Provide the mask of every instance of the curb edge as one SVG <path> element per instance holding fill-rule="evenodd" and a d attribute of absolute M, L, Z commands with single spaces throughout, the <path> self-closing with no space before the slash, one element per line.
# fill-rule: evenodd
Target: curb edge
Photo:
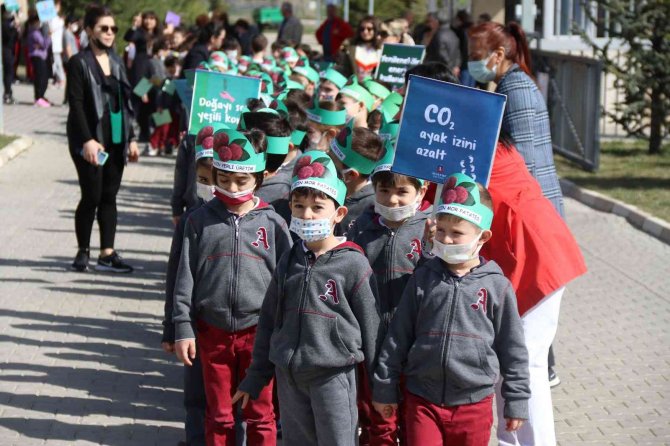
<path fill-rule="evenodd" d="M 13 159 L 33 145 L 33 141 L 31 138 L 23 136 L 19 136 L 19 138 L 9 144 L 5 147 L 0 150 L 0 168 L 4 167 L 7 164 Z"/>
<path fill-rule="evenodd" d="M 563 194 L 580 202 L 596 210 L 613 214 L 622 217 L 634 227 L 663 242 L 670 245 L 670 223 L 652 215 L 634 206 L 615 199 L 592 190 L 580 187 L 573 182 L 563 178 L 559 179 Z"/>

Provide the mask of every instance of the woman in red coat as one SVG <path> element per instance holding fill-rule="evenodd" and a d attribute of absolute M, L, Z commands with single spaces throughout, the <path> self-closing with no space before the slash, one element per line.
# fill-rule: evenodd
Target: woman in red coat
<path fill-rule="evenodd" d="M 488 189 L 492 197 L 494 206 L 494 217 L 491 229 L 494 237 L 482 248 L 481 255 L 498 263 L 516 291 L 519 312 L 522 318 L 529 358 L 531 397 L 529 404 L 530 418 L 517 433 L 518 443 L 505 429 L 504 422 L 498 430 L 498 436 L 501 445 L 555 445 L 553 410 L 547 372 L 547 360 L 548 350 L 556 334 L 561 299 L 567 283 L 586 272 L 586 267 L 580 250 L 568 227 L 548 199 L 544 197 L 540 186 L 527 170 L 524 160 L 511 143 L 502 138 L 497 147 Z M 499 420 L 504 415 L 499 410 Z"/>

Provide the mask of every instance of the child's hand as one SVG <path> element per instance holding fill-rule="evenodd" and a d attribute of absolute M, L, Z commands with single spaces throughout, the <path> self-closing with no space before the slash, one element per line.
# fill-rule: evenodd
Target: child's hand
<path fill-rule="evenodd" d="M 432 249 L 432 244 L 436 231 L 436 224 L 434 220 L 428 218 L 425 224 L 423 238 L 423 243 L 424 247 L 428 250 Z"/>
<path fill-rule="evenodd" d="M 149 98 L 148 94 L 146 94 L 141 97 L 141 101 L 145 104 L 149 103 Z"/>
<path fill-rule="evenodd" d="M 136 141 L 131 141 L 128 146 L 128 161 L 131 162 L 137 162 L 139 159 L 139 149 Z"/>
<path fill-rule="evenodd" d="M 167 353 L 174 353 L 175 351 L 175 347 L 174 343 L 168 342 L 161 342 L 161 346 L 163 350 Z"/>
<path fill-rule="evenodd" d="M 196 348 L 195 339 L 186 339 L 177 341 L 174 345 L 175 352 L 179 360 L 186 365 L 191 366 L 193 365 L 192 360 L 195 359 L 196 353 Z"/>
<path fill-rule="evenodd" d="M 373 401 L 373 408 L 384 418 L 390 418 L 397 409 L 398 405 L 396 404 L 392 404 L 380 403 Z"/>
<path fill-rule="evenodd" d="M 521 428 L 522 424 L 523 425 L 524 421 L 523 419 L 507 418 L 506 419 L 506 431 L 510 432 L 514 432 Z"/>
<path fill-rule="evenodd" d="M 241 398 L 242 400 L 242 406 L 241 404 L 242 409 L 246 408 L 247 405 L 250 398 L 250 394 L 249 393 L 238 390 L 237 390 L 232 399 L 232 405 L 236 404 Z"/>

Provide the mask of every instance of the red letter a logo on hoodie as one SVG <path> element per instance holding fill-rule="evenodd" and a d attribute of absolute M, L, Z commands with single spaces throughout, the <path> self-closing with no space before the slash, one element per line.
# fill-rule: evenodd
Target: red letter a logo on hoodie
<path fill-rule="evenodd" d="M 319 298 L 325 302 L 327 302 L 329 298 L 332 298 L 334 304 L 338 304 L 339 300 L 337 292 L 336 282 L 330 278 L 326 283 L 325 288 L 326 286 L 326 291 L 324 295 L 319 295 Z"/>
<path fill-rule="evenodd" d="M 262 227 L 258 227 L 260 228 L 257 231 L 257 235 L 258 237 L 256 241 L 252 242 L 252 245 L 256 247 L 260 247 L 262 245 L 265 250 L 269 250 L 269 247 L 266 228 Z"/>

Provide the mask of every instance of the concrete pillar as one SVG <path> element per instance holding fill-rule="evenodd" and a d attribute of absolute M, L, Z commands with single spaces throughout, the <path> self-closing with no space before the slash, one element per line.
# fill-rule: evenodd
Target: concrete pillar
<path fill-rule="evenodd" d="M 493 21 L 504 24 L 505 22 L 505 4 L 504 0 L 472 0 L 472 18 L 476 21 L 478 16 L 483 13 L 487 13 L 491 15 Z"/>

